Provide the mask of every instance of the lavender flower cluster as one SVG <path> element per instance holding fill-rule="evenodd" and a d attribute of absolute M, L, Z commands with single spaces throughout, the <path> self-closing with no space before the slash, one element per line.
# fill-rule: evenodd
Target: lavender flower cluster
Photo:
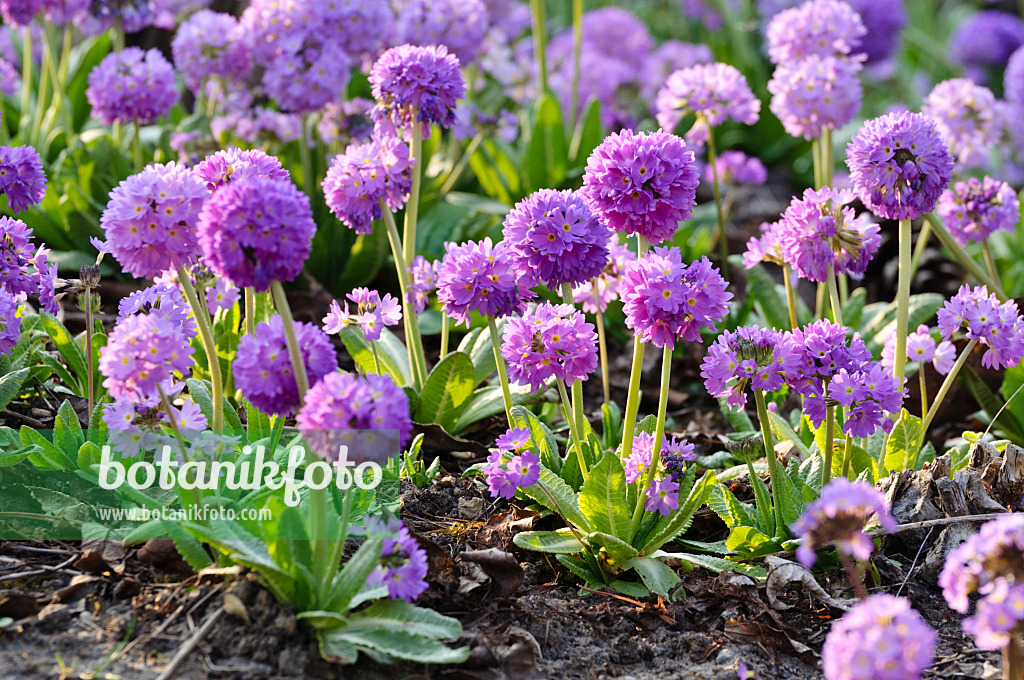
<path fill-rule="evenodd" d="M 984 286 L 972 289 L 966 284 L 937 312 L 937 323 L 943 338 L 948 340 L 963 327 L 968 339 L 977 341 L 988 348 L 982 357 L 982 365 L 989 368 L 1009 368 L 1018 364 L 1024 357 L 1024 318 L 1020 314 L 1014 301 L 1002 302 Z"/>

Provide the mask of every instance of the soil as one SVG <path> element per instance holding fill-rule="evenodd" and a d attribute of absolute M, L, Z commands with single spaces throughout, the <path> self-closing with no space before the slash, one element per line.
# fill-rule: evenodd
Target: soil
<path fill-rule="evenodd" d="M 381 665 L 365 660 L 346 668 L 321 661 L 313 638 L 298 625 L 291 609 L 277 603 L 250 573 L 231 577 L 172 572 L 184 565 L 158 543 L 126 552 L 113 545 L 7 543 L 0 545 L 0 614 L 16 620 L 0 633 L 0 680 L 91 678 L 154 680 L 195 631 L 228 600 L 234 604 L 172 674 L 179 680 L 260 680 L 446 678 L 465 680 L 495 680 L 632 678 L 636 680 L 734 680 L 741 661 L 765 680 L 819 680 L 819 653 L 830 623 L 843 613 L 811 598 L 803 587 L 784 591 L 781 601 L 793 607 L 784 611 L 771 607 L 764 588 L 735 573 L 681 572 L 682 582 L 671 602 L 652 597 L 635 600 L 607 593 L 583 593 L 556 561 L 514 547 L 511 534 L 530 525 L 546 528 L 550 521 L 530 511 L 491 500 L 472 480 L 443 473 L 424 490 L 403 483 L 403 519 L 429 552 L 431 588 L 417 602 L 460 619 L 465 629 L 460 643 L 471 647 L 470 661 L 460 666 Z M 960 630 L 960 617 L 947 608 L 936 586 L 905 575 L 915 556 L 900 555 L 901 546 L 894 542 L 886 556 L 875 559 L 880 581 L 873 590 L 906 594 L 940 635 L 936 665 L 928 678 L 986 678 L 1000 665 L 996 654 L 978 652 Z M 465 551 L 487 549 L 510 553 L 504 567 L 479 569 L 462 556 Z M 834 597 L 849 597 L 849 584 L 839 571 L 819 575 L 819 581 Z M 691 530 L 695 536 L 715 535 L 714 521 L 702 516 Z"/>

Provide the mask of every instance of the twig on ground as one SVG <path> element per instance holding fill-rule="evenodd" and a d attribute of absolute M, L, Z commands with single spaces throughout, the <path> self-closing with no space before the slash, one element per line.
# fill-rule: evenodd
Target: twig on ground
<path fill-rule="evenodd" d="M 874 536 L 899 533 L 907 531 L 946 525 L 962 522 L 974 522 L 987 521 L 995 517 L 1000 513 L 989 513 L 985 514 L 970 515 L 955 517 L 949 517 L 910 523 L 900 525 L 895 531 L 889 531 L 877 529 L 866 533 L 870 536 Z"/>
<path fill-rule="evenodd" d="M 74 555 L 60 564 L 55 566 L 44 566 L 38 569 L 8 575 L 0 576 L 0 582 L 2 582 L 51 573 L 58 571 L 71 564 L 77 559 L 77 555 Z"/>
<path fill-rule="evenodd" d="M 213 628 L 225 613 L 224 607 L 218 607 L 216 611 L 209 615 L 207 619 L 203 624 L 193 635 L 189 637 L 176 653 L 169 663 L 155 680 L 170 680 L 181 664 L 199 643 Z"/>
<path fill-rule="evenodd" d="M 918 560 L 927 542 L 934 530 L 934 527 L 930 527 L 928 533 L 925 538 L 921 543 L 908 572 L 898 589 L 896 595 L 898 597 L 913 574 Z"/>

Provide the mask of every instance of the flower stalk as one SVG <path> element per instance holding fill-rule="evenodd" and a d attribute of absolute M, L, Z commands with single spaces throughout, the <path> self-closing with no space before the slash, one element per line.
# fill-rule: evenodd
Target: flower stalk
<path fill-rule="evenodd" d="M 277 310 L 281 317 L 287 345 L 292 366 L 295 375 L 300 405 L 304 403 L 306 394 L 310 388 L 308 376 L 296 335 L 294 319 L 282 285 L 279 281 L 273 281 L 270 286 Z"/>
<path fill-rule="evenodd" d="M 933 229 L 943 246 L 951 252 L 958 263 L 972 276 L 980 283 L 984 285 L 1003 302 L 1007 301 L 1006 295 L 998 284 L 991 279 L 984 269 L 964 250 L 946 228 L 942 221 L 932 212 L 926 216 L 927 223 L 931 224 Z"/>
<path fill-rule="evenodd" d="M 935 397 L 927 413 L 923 418 L 922 425 L 923 431 L 927 432 L 928 428 L 955 379 L 970 354 L 978 343 L 978 339 L 971 339 L 961 353 L 951 370 L 946 376 Z"/>
<path fill-rule="evenodd" d="M 640 382 L 642 375 L 645 345 L 638 337 L 634 337 L 633 357 L 628 388 L 626 408 L 623 424 L 623 438 L 620 455 L 624 458 L 628 458 L 632 452 L 635 429 L 641 395 L 640 388 Z M 649 243 L 644 236 L 638 235 L 638 258 L 642 258 L 649 251 Z"/>
<path fill-rule="evenodd" d="M 564 380 L 556 377 L 556 381 L 561 399 L 565 417 L 570 429 L 571 436 L 573 441 L 573 448 L 576 454 L 581 472 L 585 478 L 588 471 L 588 466 L 582 450 L 582 443 L 581 434 L 577 425 Z M 577 384 L 580 381 L 572 381 Z"/>
<path fill-rule="evenodd" d="M 407 352 L 414 385 L 417 389 L 421 388 L 426 378 L 425 358 L 418 353 L 422 351 L 422 343 L 415 340 L 419 338 L 418 316 L 408 295 L 410 285 L 408 264 L 394 217 L 382 198 L 381 200 L 382 214 L 389 242 L 396 265 L 403 310 L 403 326 L 405 330 Z"/>
<path fill-rule="evenodd" d="M 729 267 L 728 260 L 729 252 L 725 224 L 725 219 L 721 196 L 720 182 L 717 165 L 717 153 L 714 138 L 714 131 L 705 119 L 704 123 L 707 127 L 708 133 L 707 145 L 708 159 L 712 171 L 713 193 L 716 209 L 716 231 L 721 261 L 721 271 L 726 280 L 729 281 Z"/>
<path fill-rule="evenodd" d="M 912 235 L 910 219 L 899 219 L 899 265 L 897 298 L 896 333 L 896 338 L 893 374 L 902 383 L 905 377 L 906 349 L 908 330 L 909 298 L 910 294 L 911 246 Z"/>
<path fill-rule="evenodd" d="M 224 425 L 223 390 L 223 379 L 218 355 L 210 324 L 210 317 L 205 311 L 191 282 L 190 275 L 183 265 L 179 265 L 177 269 L 178 279 L 197 324 L 201 340 L 206 356 L 212 384 L 212 429 L 216 432 L 222 431 Z"/>
<path fill-rule="evenodd" d="M 781 473 L 779 469 L 779 463 L 775 454 L 773 437 L 766 403 L 763 390 L 753 389 L 754 394 L 771 482 L 776 524 L 776 538 L 784 538 L 788 536 L 788 530 L 782 512 L 778 496 L 780 488 L 778 482 Z"/>
<path fill-rule="evenodd" d="M 663 349 L 661 379 L 659 402 L 650 463 L 647 468 L 646 473 L 637 489 L 637 502 L 632 519 L 632 529 L 631 534 L 635 536 L 640 526 L 644 512 L 644 491 L 650 488 L 660 463 L 660 453 L 664 437 L 668 395 L 671 376 L 671 366 L 674 345 L 666 345 Z"/>
<path fill-rule="evenodd" d="M 515 423 L 511 413 L 512 401 L 507 372 L 501 352 L 496 323 L 493 317 L 487 315 L 488 328 L 496 363 L 500 381 L 508 424 L 510 428 L 515 428 Z"/>

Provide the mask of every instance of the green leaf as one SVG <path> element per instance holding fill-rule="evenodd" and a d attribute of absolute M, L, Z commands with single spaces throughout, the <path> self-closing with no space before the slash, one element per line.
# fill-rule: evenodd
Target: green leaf
<path fill-rule="evenodd" d="M 772 552 L 779 546 L 769 536 L 751 527 L 747 526 L 745 527 L 737 527 L 730 532 L 726 540 L 726 547 L 731 552 L 745 555 L 760 554 L 758 549 L 766 544 L 773 547 L 765 552 Z"/>
<path fill-rule="evenodd" d="M 780 440 L 785 440 L 792 441 L 797 447 L 805 458 L 813 455 L 810 449 L 793 428 L 784 418 L 776 413 L 769 411 L 768 415 L 771 428 L 775 436 Z"/>
<path fill-rule="evenodd" d="M 40 323 L 54 345 L 71 368 L 77 377 L 80 386 L 87 385 L 87 361 L 83 349 L 75 340 L 63 323 L 53 316 L 46 312 L 39 312 Z"/>
<path fill-rule="evenodd" d="M 581 552 L 586 549 L 581 542 L 567 529 L 563 528 L 556 531 L 531 531 L 518 533 L 513 536 L 513 542 L 519 547 L 540 552 L 560 554 L 572 554 Z"/>
<path fill-rule="evenodd" d="M 710 493 L 707 504 L 725 523 L 729 529 L 754 525 L 751 515 L 748 511 L 748 506 L 740 502 L 728 488 L 720 484 L 716 484 Z"/>
<path fill-rule="evenodd" d="M 907 410 L 903 408 L 889 436 L 885 457 L 885 466 L 889 471 L 898 472 L 909 469 L 915 469 L 918 457 L 923 441 L 924 434 L 921 419 L 911 415 Z"/>
<path fill-rule="evenodd" d="M 579 508 L 593 529 L 626 540 L 631 538 L 631 516 L 626 504 L 626 486 L 625 473 L 618 455 L 613 452 L 607 452 L 589 472 L 579 495 Z"/>
<path fill-rule="evenodd" d="M 472 396 L 451 433 L 456 434 L 461 432 L 471 425 L 483 419 L 504 412 L 504 401 L 501 386 L 489 386 L 475 390 Z M 512 387 L 511 394 L 513 405 L 526 405 L 541 400 L 545 393 L 525 391 Z"/>
<path fill-rule="evenodd" d="M 562 117 L 559 103 L 548 94 L 544 94 L 535 104 L 533 116 L 533 126 L 530 132 L 525 169 L 529 187 L 534 190 L 546 187 L 558 187 L 565 178 L 568 169 L 567 158 L 568 154 Z"/>
<path fill-rule="evenodd" d="M 462 635 L 462 627 L 458 620 L 441 614 L 429 609 L 414 606 L 402 600 L 387 599 L 378 602 L 363 610 L 349 616 L 347 630 L 351 631 L 362 630 L 396 630 L 439 640 L 456 640 Z"/>
<path fill-rule="evenodd" d="M 530 432 L 531 440 L 531 448 L 535 449 L 542 465 L 556 473 L 560 473 L 562 466 L 562 462 L 557 442 L 551 430 L 536 417 L 531 411 L 521 406 L 512 406 L 511 413 L 517 427 L 524 427 Z"/>
<path fill-rule="evenodd" d="M 330 593 L 324 604 L 331 611 L 347 611 L 353 599 L 365 583 L 367 578 L 379 562 L 383 546 L 382 539 L 371 539 L 365 541 L 333 580 Z"/>
<path fill-rule="evenodd" d="M 484 382 L 496 369 L 496 362 L 492 344 L 490 338 L 490 331 L 488 327 L 471 329 L 462 340 L 457 349 L 468 355 L 472 361 L 475 371 L 476 387 Z M 504 320 L 498 320 L 496 326 L 500 335 L 504 324 Z"/>
<path fill-rule="evenodd" d="M 180 524 L 173 522 L 161 520 L 160 527 L 166 536 L 173 540 L 175 546 L 182 557 L 194 570 L 198 571 L 212 564 L 212 560 L 200 542 L 193 536 Z"/>
<path fill-rule="evenodd" d="M 638 556 L 638 550 L 619 538 L 603 532 L 594 532 L 586 535 L 584 539 L 591 549 L 592 553 L 597 554 L 603 548 L 605 558 L 609 565 L 621 569 L 629 568 L 626 563 Z"/>
<path fill-rule="evenodd" d="M 600 104 L 596 99 L 591 99 L 580 117 L 570 145 L 569 154 L 574 165 L 581 167 L 585 165 L 590 155 L 605 137 L 601 123 Z"/>
<path fill-rule="evenodd" d="M 727 403 L 727 397 L 718 397 L 717 400 L 721 412 L 736 431 L 741 432 L 749 432 L 757 430 L 747 413 L 742 409 L 733 409 Z"/>
<path fill-rule="evenodd" d="M 561 478 L 547 468 L 541 467 L 538 483 L 522 489 L 523 493 L 545 507 L 560 514 L 565 520 L 585 533 L 590 533 L 590 524 L 581 513 L 575 493 Z"/>
<path fill-rule="evenodd" d="M 628 566 L 636 570 L 644 584 L 650 591 L 661 596 L 668 597 L 670 590 L 680 582 L 679 576 L 669 567 L 661 561 L 652 557 L 639 557 L 632 560 Z"/>
<path fill-rule="evenodd" d="M 28 426 L 24 426 L 19 430 L 22 447 L 35 447 L 39 449 L 30 455 L 31 462 L 36 466 L 44 469 L 65 470 L 75 470 L 75 462 L 60 449 L 38 432 Z"/>
<path fill-rule="evenodd" d="M 34 453 L 38 451 L 38 447 L 33 446 L 19 448 L 15 450 L 10 450 L 0 451 L 0 468 L 9 467 L 13 466 L 28 458 Z"/>
<path fill-rule="evenodd" d="M 213 413 L 212 384 L 208 381 L 189 378 L 186 382 L 190 396 L 196 403 L 208 421 L 212 423 Z M 227 429 L 239 432 L 243 429 L 237 414 L 228 400 L 224 397 L 223 401 L 224 417 L 224 424 Z"/>
<path fill-rule="evenodd" d="M 671 540 L 689 525 L 695 512 L 706 503 L 715 484 L 715 473 L 708 470 L 692 488 L 685 502 L 681 504 L 679 509 L 669 516 L 669 521 L 658 529 L 648 540 L 640 552 L 645 555 L 649 555 Z"/>
<path fill-rule="evenodd" d="M 79 469 L 88 469 L 92 464 L 101 464 L 102 450 L 95 442 L 87 441 L 82 444 L 77 453 L 77 460 Z"/>
<path fill-rule="evenodd" d="M 17 397 L 22 388 L 23 383 L 27 380 L 31 372 L 31 368 L 23 368 L 0 377 L 0 410 L 4 409 L 13 399 Z"/>
<path fill-rule="evenodd" d="M 420 392 L 415 421 L 422 423 L 437 423 L 447 430 L 451 430 L 466 407 L 473 393 L 475 382 L 474 367 L 469 355 L 456 351 L 447 355 L 431 370 Z"/>
<path fill-rule="evenodd" d="M 65 400 L 61 405 L 58 410 L 54 424 L 54 442 L 69 458 L 76 457 L 81 447 L 85 442 L 85 436 L 78 417 L 69 400 Z"/>
<path fill-rule="evenodd" d="M 695 566 L 702 567 L 717 573 L 732 571 L 746 575 L 756 580 L 763 581 L 767 580 L 767 571 L 763 568 L 709 555 L 682 553 L 667 553 L 659 551 L 650 556 L 654 558 L 663 558 L 667 557 L 681 560 Z"/>
<path fill-rule="evenodd" d="M 321 645 L 324 655 L 331 658 L 345 659 L 352 649 L 365 648 L 370 651 L 384 654 L 388 657 L 419 663 L 446 664 L 454 664 L 464 662 L 469 656 L 469 647 L 452 649 L 437 641 L 403 631 L 387 630 L 350 630 L 346 628 L 339 628 L 321 634 Z"/>
<path fill-rule="evenodd" d="M 384 329 L 377 343 L 377 355 L 381 365 L 381 369 L 399 385 L 407 385 L 412 383 L 407 350 L 400 340 L 389 329 Z M 366 374 L 375 374 L 376 370 L 372 348 L 359 327 L 346 326 L 337 334 L 356 363 Z"/>
<path fill-rule="evenodd" d="M 772 478 L 774 502 L 780 506 L 785 527 L 776 527 L 776 536 L 789 536 L 788 528 L 800 518 L 806 506 L 802 492 L 797 488 L 788 474 L 784 471 Z"/>

